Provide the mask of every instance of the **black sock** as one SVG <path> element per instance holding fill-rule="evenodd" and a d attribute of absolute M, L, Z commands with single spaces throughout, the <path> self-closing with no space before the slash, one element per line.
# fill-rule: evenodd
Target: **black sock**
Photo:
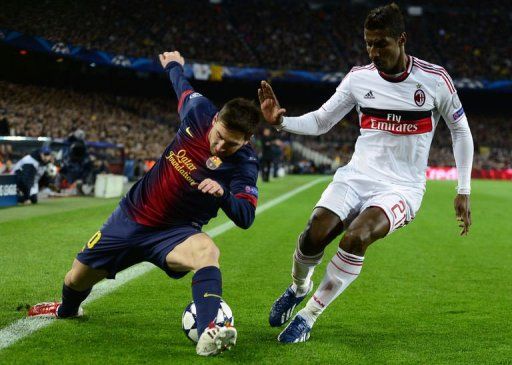
<path fill-rule="evenodd" d="M 197 271 L 192 279 L 192 291 L 193 297 L 196 307 L 198 336 L 200 337 L 202 333 L 208 326 L 211 321 L 215 320 L 219 309 L 222 292 L 222 278 L 219 268 L 212 266 L 208 266 Z"/>
<path fill-rule="evenodd" d="M 63 284 L 62 295 L 62 304 L 59 306 L 57 315 L 62 318 L 69 317 L 77 315 L 80 304 L 84 301 L 91 292 L 92 288 L 88 289 L 84 291 L 77 291 L 69 287 L 65 284 Z"/>

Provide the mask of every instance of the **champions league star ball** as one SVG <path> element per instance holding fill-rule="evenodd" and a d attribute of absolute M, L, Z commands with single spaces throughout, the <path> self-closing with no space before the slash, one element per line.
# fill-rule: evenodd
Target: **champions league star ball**
<path fill-rule="evenodd" d="M 185 309 L 182 316 L 182 328 L 185 334 L 189 339 L 195 343 L 199 342 L 198 341 L 198 336 L 196 318 L 196 307 L 194 302 L 191 302 Z M 231 308 L 227 305 L 228 304 L 221 299 L 219 308 L 215 322 L 217 326 L 223 326 L 227 323 L 234 324 L 234 319 Z"/>

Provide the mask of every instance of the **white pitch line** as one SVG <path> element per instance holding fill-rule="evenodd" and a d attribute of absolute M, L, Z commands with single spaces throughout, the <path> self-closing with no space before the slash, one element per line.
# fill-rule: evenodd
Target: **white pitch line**
<path fill-rule="evenodd" d="M 41 329 L 54 323 L 54 319 L 49 318 L 33 317 L 32 318 L 26 317 L 18 320 L 0 330 L 0 350 L 8 347 L 20 340 Z M 111 293 L 123 285 L 148 272 L 156 267 L 152 264 L 145 262 L 133 266 L 117 274 L 115 280 L 105 280 L 94 286 L 93 290 L 89 296 L 83 303 L 84 305 Z M 325 177 L 314 180 L 308 183 L 264 204 L 257 208 L 256 215 L 260 214 L 299 193 L 329 178 Z M 229 221 L 205 232 L 213 238 L 229 230 L 235 226 L 233 222 Z"/>

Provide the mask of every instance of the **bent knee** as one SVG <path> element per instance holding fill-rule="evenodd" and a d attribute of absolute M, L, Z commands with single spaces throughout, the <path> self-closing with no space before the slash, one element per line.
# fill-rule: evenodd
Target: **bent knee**
<path fill-rule="evenodd" d="M 69 287 L 74 288 L 72 289 L 76 288 L 82 284 L 79 276 L 76 270 L 71 269 L 66 275 L 65 278 L 65 284 Z"/>
<path fill-rule="evenodd" d="M 207 266 L 218 266 L 218 262 L 220 257 L 220 251 L 218 247 L 211 240 L 203 245 L 202 245 L 198 253 L 198 262 L 202 267 Z"/>
<path fill-rule="evenodd" d="M 191 237 L 181 244 L 168 254 L 166 260 L 167 264 L 171 269 L 179 271 L 185 271 L 196 270 L 208 266 L 219 266 L 220 250 L 211 239 L 205 234 L 199 234 Z"/>
<path fill-rule="evenodd" d="M 349 228 L 346 232 L 342 240 L 343 246 L 344 249 L 351 253 L 363 255 L 368 247 L 377 239 L 372 233 L 370 229 L 363 227 L 359 227 L 361 228 L 351 229 Z M 340 247 L 342 245 L 340 242 Z"/>
<path fill-rule="evenodd" d="M 339 217 L 332 212 L 317 208 L 313 212 L 304 231 L 303 232 L 300 237 L 300 246 L 303 253 L 308 254 L 303 251 L 312 251 L 317 252 L 319 249 L 322 250 L 337 236 L 343 231 L 343 225 Z"/>
<path fill-rule="evenodd" d="M 103 279 L 107 276 L 107 272 L 103 270 L 96 270 L 88 268 L 74 266 L 66 275 L 64 280 L 66 285 L 71 288 L 78 291 L 82 291 L 91 288 L 95 284 Z"/>

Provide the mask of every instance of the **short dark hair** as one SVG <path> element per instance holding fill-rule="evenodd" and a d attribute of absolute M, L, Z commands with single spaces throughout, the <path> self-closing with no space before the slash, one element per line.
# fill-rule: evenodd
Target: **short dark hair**
<path fill-rule="evenodd" d="M 393 2 L 393 3 L 383 6 L 371 10 L 366 19 L 364 25 L 365 29 L 372 30 L 380 30 L 380 29 L 389 31 L 390 36 L 397 38 L 405 31 L 404 19 L 401 11 L 398 5 Z"/>
<path fill-rule="evenodd" d="M 227 102 L 220 111 L 218 117 L 228 129 L 244 133 L 246 140 L 255 133 L 257 126 L 261 119 L 261 112 L 254 102 L 243 98 L 236 98 Z"/>

